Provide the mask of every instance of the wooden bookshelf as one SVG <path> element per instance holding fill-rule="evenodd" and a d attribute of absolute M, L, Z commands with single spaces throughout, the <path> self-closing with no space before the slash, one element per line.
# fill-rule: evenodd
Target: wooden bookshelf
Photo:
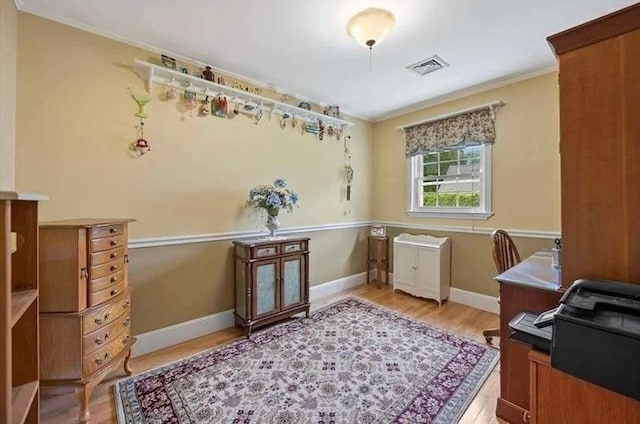
<path fill-rule="evenodd" d="M 38 290 L 21 290 L 23 291 L 11 292 L 11 327 L 13 328 L 20 318 L 27 310 L 31 305 L 38 297 Z"/>
<path fill-rule="evenodd" d="M 39 320 L 38 297 L 38 201 L 47 199 L 43 196 L 23 193 L 0 191 L 0 362 L 0 423 L 23 424 L 39 423 Z"/>

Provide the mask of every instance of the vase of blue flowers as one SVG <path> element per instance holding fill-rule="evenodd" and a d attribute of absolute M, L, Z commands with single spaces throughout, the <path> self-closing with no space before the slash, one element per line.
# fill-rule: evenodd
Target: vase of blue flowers
<path fill-rule="evenodd" d="M 298 206 L 298 195 L 287 187 L 287 182 L 283 179 L 276 179 L 272 185 L 260 185 L 250 190 L 249 195 L 248 206 L 252 207 L 256 209 L 266 211 L 267 215 L 266 227 L 269 231 L 269 238 L 275 239 L 277 231 L 280 227 L 280 222 L 278 217 L 280 210 L 285 210 L 290 213 L 293 211 L 294 206 Z"/>

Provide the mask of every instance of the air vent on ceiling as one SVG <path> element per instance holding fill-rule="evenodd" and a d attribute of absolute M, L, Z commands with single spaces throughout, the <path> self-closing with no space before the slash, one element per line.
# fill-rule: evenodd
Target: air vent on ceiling
<path fill-rule="evenodd" d="M 437 55 L 434 55 L 426 59 L 420 61 L 407 67 L 407 69 L 411 70 L 417 73 L 422 76 L 426 75 L 449 66 L 450 65 Z"/>

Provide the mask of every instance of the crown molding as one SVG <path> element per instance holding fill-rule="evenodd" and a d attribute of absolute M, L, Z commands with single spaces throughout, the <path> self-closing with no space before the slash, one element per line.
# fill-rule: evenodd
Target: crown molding
<path fill-rule="evenodd" d="M 329 103 L 317 100 L 306 96 L 291 92 L 274 84 L 266 83 L 210 64 L 191 57 L 180 54 L 160 47 L 135 40 L 131 38 L 121 36 L 112 32 L 103 30 L 91 25 L 46 11 L 25 3 L 24 0 L 14 0 L 17 10 L 31 14 L 75 28 L 135 47 L 140 48 L 158 54 L 163 54 L 168 55 L 180 61 L 185 62 L 202 67 L 209 66 L 215 71 L 262 88 L 270 90 L 283 95 L 285 94 L 300 100 L 310 102 L 322 107 L 326 107 Z M 368 122 L 375 122 L 370 118 L 364 117 L 342 109 L 341 113 L 347 116 Z"/>
<path fill-rule="evenodd" d="M 374 118 L 373 122 L 377 123 L 429 108 L 484 92 L 551 73 L 557 72 L 558 68 L 556 64 L 554 66 L 541 69 L 524 74 L 500 78 L 492 80 L 446 94 L 407 106 L 400 108 Z"/>
<path fill-rule="evenodd" d="M 93 26 L 49 12 L 25 3 L 24 0 L 14 0 L 17 10 L 28 13 L 113 40 L 158 54 L 166 54 L 179 60 L 198 66 L 211 66 L 213 70 L 262 88 L 271 90 L 280 94 L 287 94 L 298 99 L 316 104 L 322 107 L 326 106 L 328 103 L 294 93 L 276 85 L 263 82 L 210 64 L 181 54 L 97 28 Z M 518 82 L 557 71 L 557 65 L 524 74 L 499 78 L 465 88 L 433 98 L 396 109 L 378 116 L 365 117 L 346 110 L 341 110 L 344 115 L 371 123 L 380 122 L 431 107 Z"/>

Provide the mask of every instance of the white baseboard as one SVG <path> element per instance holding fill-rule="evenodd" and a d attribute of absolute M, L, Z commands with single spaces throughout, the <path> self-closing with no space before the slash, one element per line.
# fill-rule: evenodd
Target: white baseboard
<path fill-rule="evenodd" d="M 479 309 L 497 314 L 499 314 L 499 306 L 497 297 L 490 296 L 473 292 L 451 287 L 450 292 L 450 300 L 453 302 L 459 303 Z"/>
<path fill-rule="evenodd" d="M 139 356 L 180 343 L 234 326 L 233 308 L 231 309 L 174 325 L 138 335 L 136 343 L 133 348 L 132 356 Z M 310 301 L 313 302 L 319 299 L 365 283 L 366 279 L 366 272 L 363 272 L 310 287 Z"/>
<path fill-rule="evenodd" d="M 310 302 L 313 302 L 321 298 L 358 286 L 364 284 L 366 281 L 366 272 L 361 272 L 363 273 L 356 274 L 310 287 Z"/>
<path fill-rule="evenodd" d="M 493 313 L 499 314 L 499 307 L 498 298 L 478 293 L 451 287 L 450 290 L 449 300 L 453 302 L 462 304 Z M 393 284 L 393 273 L 389 273 L 390 283 Z"/>
<path fill-rule="evenodd" d="M 234 326 L 233 309 L 221 312 L 177 324 L 142 334 L 136 336 L 137 341 L 132 350 L 132 356 L 138 356 L 206 335 L 218 331 Z"/>

